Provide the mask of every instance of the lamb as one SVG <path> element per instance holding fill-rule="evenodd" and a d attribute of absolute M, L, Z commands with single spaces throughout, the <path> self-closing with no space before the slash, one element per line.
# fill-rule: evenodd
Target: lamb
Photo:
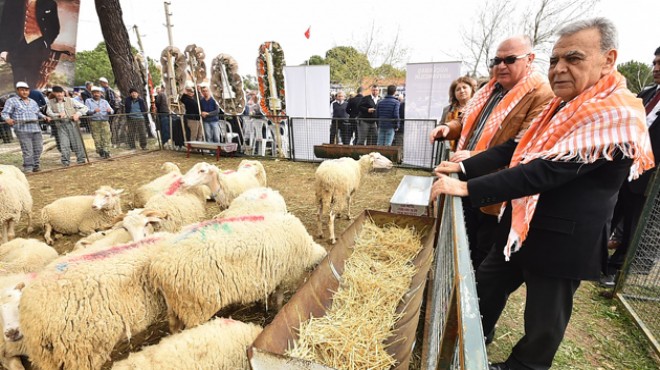
<path fill-rule="evenodd" d="M 261 332 L 262 328 L 257 325 L 244 323 L 230 319 L 222 318 L 216 318 L 202 325 L 165 338 L 156 345 L 147 347 L 136 353 L 132 353 L 127 359 L 114 364 L 112 370 L 167 369 L 191 370 L 202 369 L 233 370 L 241 369 L 250 370 L 247 354 L 247 349 Z"/>
<path fill-rule="evenodd" d="M 332 245 L 336 243 L 334 224 L 335 216 L 346 210 L 347 219 L 351 219 L 351 209 L 352 196 L 359 188 L 363 175 L 375 168 L 392 168 L 392 162 L 377 152 L 373 152 L 363 156 L 357 161 L 351 158 L 346 157 L 322 162 L 315 174 L 315 185 L 316 201 L 318 208 L 318 217 L 317 221 L 319 238 L 323 238 L 322 216 L 327 209 L 329 213 L 329 219 L 328 226 Z"/>
<path fill-rule="evenodd" d="M 180 179 L 182 175 L 178 166 L 171 162 L 165 162 L 160 168 L 165 171 L 165 174 L 155 179 L 148 183 L 141 186 L 135 191 L 133 203 L 133 208 L 143 208 L 150 198 L 167 190 L 172 184 Z"/>
<path fill-rule="evenodd" d="M 159 211 L 139 209 L 129 210 L 126 214 L 120 215 L 115 219 L 116 223 L 111 229 L 97 232 L 79 240 L 75 245 L 73 251 L 95 246 L 110 246 L 120 244 L 124 244 L 133 241 L 139 241 L 159 230 L 161 222 L 168 219 L 167 215 Z"/>
<path fill-rule="evenodd" d="M 45 230 L 44 238 L 50 246 L 54 242 L 50 235 L 53 230 L 65 234 L 71 234 L 78 233 L 82 236 L 88 235 L 98 230 L 111 228 L 114 217 L 122 213 L 121 207 L 120 194 L 124 191 L 121 189 L 116 190 L 108 186 L 101 186 L 95 193 L 95 195 L 75 196 L 61 198 L 44 207 L 42 211 L 42 220 Z"/>
<path fill-rule="evenodd" d="M 51 247 L 41 242 L 34 239 L 29 239 L 17 238 L 0 246 L 0 274 L 11 274 L 31 272 L 40 270 L 53 260 L 58 257 L 57 251 Z"/>
<path fill-rule="evenodd" d="M 232 201 L 228 209 L 215 216 L 217 218 L 233 217 L 251 214 L 260 214 L 274 212 L 283 214 L 287 214 L 287 207 L 285 201 L 278 191 L 264 187 L 260 187 L 247 190 Z"/>
<path fill-rule="evenodd" d="M 206 219 L 206 208 L 207 188 L 203 186 L 183 187 L 183 180 L 179 179 L 177 182 L 173 183 L 169 189 L 165 192 L 154 196 L 145 204 L 145 210 L 158 212 L 168 216 L 162 221 L 161 226 L 164 231 L 175 232 L 179 231 L 183 226 L 201 221 Z"/>
<path fill-rule="evenodd" d="M 153 289 L 162 292 L 167 305 L 170 330 L 174 333 L 183 327 L 192 327 L 207 321 L 219 310 L 231 304 L 246 304 L 262 299 L 266 300 L 269 294 L 276 292 L 277 304 L 281 305 L 284 291 L 295 286 L 308 268 L 313 268 L 326 254 L 325 249 L 314 242 L 299 219 L 290 214 L 269 213 L 261 215 L 251 215 L 207 221 L 187 227 L 178 234 L 163 244 L 161 252 L 151 262 L 149 274 Z"/>
<path fill-rule="evenodd" d="M 35 279 L 23 289 L 19 310 L 21 319 L 19 331 L 23 334 L 28 354 L 33 364 L 43 370 L 75 369 L 80 370 L 100 369 L 110 358 L 111 351 L 119 341 L 131 338 L 132 334 L 141 332 L 164 317 L 165 305 L 161 296 L 147 282 L 148 265 L 160 248 L 158 243 L 166 236 L 156 234 L 137 242 L 109 247 L 95 247 L 73 252 L 57 259 L 43 269 Z"/>
<path fill-rule="evenodd" d="M 208 186 L 221 210 L 226 209 L 235 198 L 246 190 L 253 188 L 260 187 L 261 185 L 256 175 L 254 170 L 247 168 L 237 171 L 232 170 L 222 171 L 217 167 L 204 162 L 200 162 L 193 166 L 183 177 L 183 187 L 189 187 L 203 185 Z"/>
<path fill-rule="evenodd" d="M 265 170 L 262 163 L 256 160 L 246 160 L 241 161 L 238 167 L 238 171 L 251 171 L 257 179 L 262 187 L 267 187 L 267 178 Z"/>
<path fill-rule="evenodd" d="M 14 370 L 25 370 L 19 357 L 27 355 L 27 349 L 22 335 L 18 329 L 20 317 L 18 311 L 22 290 L 29 281 L 33 279 L 34 274 L 13 274 L 11 275 L 0 276 L 0 323 L 3 333 L 0 337 L 0 363 L 5 369 Z"/>
<path fill-rule="evenodd" d="M 2 241 L 4 244 L 15 237 L 15 226 L 20 220 L 22 214 L 27 215 L 27 233 L 32 233 L 32 211 L 33 201 L 30 192 L 30 187 L 26 177 L 18 168 L 10 165 L 0 165 L 0 222 L 2 225 Z"/>

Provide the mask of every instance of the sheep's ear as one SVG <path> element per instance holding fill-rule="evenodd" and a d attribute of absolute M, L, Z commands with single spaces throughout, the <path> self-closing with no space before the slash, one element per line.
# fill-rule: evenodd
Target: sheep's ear
<path fill-rule="evenodd" d="M 25 283 L 23 282 L 19 282 L 15 287 L 14 289 L 20 291 L 25 287 Z"/>
<path fill-rule="evenodd" d="M 126 216 L 125 212 L 114 217 L 114 219 L 112 221 L 113 224 L 116 224 L 123 221 L 123 220 Z"/>
<path fill-rule="evenodd" d="M 124 191 L 124 189 L 117 189 L 113 191 L 113 195 L 119 195 L 123 193 Z"/>
<path fill-rule="evenodd" d="M 157 217 L 148 217 L 147 220 L 150 223 L 154 225 L 160 225 L 160 224 L 162 221 L 162 219 Z"/>
<path fill-rule="evenodd" d="M 147 210 L 142 212 L 144 216 L 148 218 L 148 219 L 151 218 L 155 217 L 161 219 L 167 219 L 168 215 L 167 213 L 162 211 L 156 210 Z"/>

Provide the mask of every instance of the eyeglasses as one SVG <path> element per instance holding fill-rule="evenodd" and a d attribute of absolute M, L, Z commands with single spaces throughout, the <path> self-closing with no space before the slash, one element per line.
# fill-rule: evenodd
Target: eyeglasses
<path fill-rule="evenodd" d="M 513 64 L 518 60 L 526 57 L 530 55 L 532 53 L 527 53 L 527 54 L 516 56 L 508 56 L 504 58 L 502 58 L 496 57 L 490 60 L 490 62 L 489 67 L 492 68 L 499 65 L 499 64 L 503 62 L 507 65 L 509 65 Z"/>

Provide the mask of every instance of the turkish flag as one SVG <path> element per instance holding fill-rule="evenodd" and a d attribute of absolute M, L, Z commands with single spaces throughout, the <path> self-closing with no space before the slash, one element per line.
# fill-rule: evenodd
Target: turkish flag
<path fill-rule="evenodd" d="M 310 37 L 310 33 L 311 25 L 305 32 L 304 34 L 307 39 L 311 38 Z"/>

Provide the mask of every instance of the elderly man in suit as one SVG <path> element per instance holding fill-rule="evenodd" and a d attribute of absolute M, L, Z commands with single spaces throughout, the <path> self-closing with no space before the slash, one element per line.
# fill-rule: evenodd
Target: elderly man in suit
<path fill-rule="evenodd" d="M 371 94 L 363 97 L 360 101 L 358 108 L 359 112 L 358 117 L 358 127 L 356 145 L 376 145 L 378 132 L 376 116 L 376 107 L 380 99 L 378 95 L 379 89 L 377 85 L 371 85 Z"/>
<path fill-rule="evenodd" d="M 484 333 L 492 332 L 510 294 L 524 283 L 527 289 L 525 308 L 525 333 L 513 349 L 506 362 L 490 365 L 491 370 L 520 369 L 549 369 L 563 337 L 571 315 L 574 294 L 582 280 L 597 280 L 607 257 L 607 237 L 618 190 L 628 177 L 637 178 L 643 170 L 653 167 L 653 157 L 642 104 L 626 87 L 625 79 L 616 71 L 617 45 L 617 31 L 612 22 L 602 17 L 570 23 L 560 30 L 550 58 L 549 81 L 556 96 L 520 139 L 513 139 L 460 162 L 443 162 L 436 168 L 439 178 L 433 186 L 432 194 L 437 197 L 441 193 L 468 197 L 476 205 L 487 205 L 506 201 L 495 245 L 477 271 L 477 285 Z M 446 173 L 461 173 L 467 181 L 450 178 Z M 492 172 L 507 165 L 505 170 Z"/>
<path fill-rule="evenodd" d="M 645 193 L 650 180 L 655 172 L 656 166 L 650 171 L 642 174 L 638 180 L 624 183 L 620 190 L 613 221 L 614 226 L 621 220 L 623 221 L 623 231 L 620 245 L 610 258 L 604 275 L 600 282 L 604 287 L 614 287 L 616 280 L 616 274 L 623 266 L 631 240 L 637 226 L 646 198 Z M 655 50 L 655 57 L 653 61 L 653 74 L 654 84 L 640 92 L 638 96 L 642 101 L 645 107 L 646 121 L 657 166 L 657 159 L 660 155 L 660 47 Z M 642 268 L 650 268 L 651 262 Z"/>
<path fill-rule="evenodd" d="M 4 5 L 0 27 L 0 57 L 10 63 L 12 67 L 14 82 L 24 81 L 30 86 L 35 87 L 40 78 L 42 63 L 49 58 L 51 45 L 60 33 L 60 27 L 57 3 L 53 0 L 7 0 Z"/>
<path fill-rule="evenodd" d="M 465 108 L 462 117 L 437 126 L 430 134 L 431 143 L 436 139 L 459 140 L 456 154 L 452 156 L 451 161 L 457 162 L 504 142 L 524 132 L 554 96 L 546 77 L 533 70 L 532 66 L 535 56 L 530 38 L 526 36 L 515 36 L 502 41 L 498 47 L 495 58 L 491 59 L 490 64 L 493 76 L 486 86 L 478 91 Z M 478 205 L 472 205 L 467 198 L 464 202 L 464 211 L 473 265 L 476 270 L 492 248 L 494 235 L 497 226 L 500 205 L 496 204 L 479 209 Z"/>

